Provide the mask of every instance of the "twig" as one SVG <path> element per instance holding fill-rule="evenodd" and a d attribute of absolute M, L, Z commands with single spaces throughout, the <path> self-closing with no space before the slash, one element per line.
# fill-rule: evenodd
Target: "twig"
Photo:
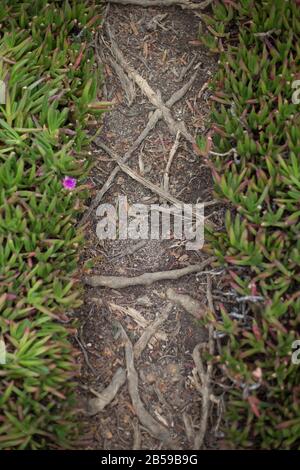
<path fill-rule="evenodd" d="M 89 276 L 84 279 L 85 283 L 93 287 L 106 287 L 114 289 L 119 289 L 137 285 L 143 285 L 148 286 L 158 281 L 167 280 L 175 280 L 189 274 L 200 272 L 205 267 L 209 265 L 214 261 L 215 257 L 211 257 L 198 264 L 192 265 L 179 269 L 150 273 L 145 273 L 136 277 L 116 276 L 109 276 L 99 275 Z"/>
<path fill-rule="evenodd" d="M 124 315 L 128 315 L 129 316 L 141 327 L 145 329 L 149 326 L 149 321 L 144 318 L 140 312 L 130 306 L 126 307 L 121 306 L 111 302 L 108 304 L 111 309 Z M 166 341 L 167 337 L 165 333 L 161 331 L 157 331 L 155 334 L 155 339 L 160 340 Z"/>
<path fill-rule="evenodd" d="M 182 69 L 178 78 L 174 80 L 177 82 L 181 82 L 184 78 L 187 73 L 193 65 L 197 57 L 198 56 L 194 55 L 190 62 Z"/>
<path fill-rule="evenodd" d="M 110 258 L 110 261 L 115 261 L 120 259 L 126 256 L 130 256 L 146 246 L 147 245 L 147 241 L 146 240 L 142 240 L 138 242 L 135 245 L 130 247 L 126 249 L 121 253 L 115 255 Z"/>
<path fill-rule="evenodd" d="M 168 15 L 168 13 L 163 13 L 165 14 L 158 14 L 151 18 L 149 22 L 147 22 L 146 26 L 146 30 L 149 31 L 156 31 L 157 27 L 159 27 L 166 31 L 168 31 L 168 28 L 165 28 L 161 23 Z"/>
<path fill-rule="evenodd" d="M 85 361 L 88 367 L 92 372 L 95 376 L 96 375 L 96 371 L 92 365 L 91 364 L 89 360 L 89 358 L 85 347 L 82 343 L 77 335 L 73 336 L 79 345 L 83 353 Z"/>
<path fill-rule="evenodd" d="M 204 83 L 198 93 L 197 98 L 198 99 L 200 99 L 204 91 L 208 88 L 209 82 L 210 81 L 208 81 Z"/>
<path fill-rule="evenodd" d="M 99 30 L 96 34 L 94 43 L 94 47 L 96 59 L 99 67 L 103 68 L 106 59 L 102 48 L 99 47 L 100 37 L 100 32 Z M 105 101 L 108 101 L 108 92 L 105 80 L 102 80 L 102 95 L 105 99 Z M 104 22 L 108 13 L 110 8 L 110 4 L 107 4 L 102 21 Z"/>
<path fill-rule="evenodd" d="M 200 430 L 196 435 L 194 441 L 194 449 L 197 450 L 201 449 L 204 439 L 206 433 L 208 417 L 209 407 L 210 383 L 208 373 L 205 372 L 204 367 L 200 353 L 201 343 L 194 348 L 193 355 L 193 359 L 195 363 L 197 370 L 199 376 L 201 381 L 201 385 L 200 392 L 202 397 L 201 408 L 201 413 Z"/>
<path fill-rule="evenodd" d="M 108 3 L 120 4 L 127 5 L 135 5 L 143 7 L 148 7 L 159 6 L 166 7 L 170 6 L 177 5 L 183 9 L 190 9 L 194 10 L 198 9 L 203 10 L 211 4 L 213 0 L 206 0 L 200 3 L 193 3 L 186 0 L 104 0 Z"/>
<path fill-rule="evenodd" d="M 145 167 L 143 159 L 143 149 L 144 145 L 142 145 L 140 149 L 139 155 L 138 157 L 139 171 L 142 176 L 145 174 Z"/>
<path fill-rule="evenodd" d="M 215 313 L 214 304 L 213 305 L 212 288 L 212 283 L 211 276 L 207 275 L 207 296 L 208 304 L 209 308 L 212 313 Z"/>
<path fill-rule="evenodd" d="M 165 170 L 163 180 L 163 185 L 164 191 L 168 192 L 169 190 L 169 172 L 175 155 L 179 146 L 180 136 L 180 131 L 178 131 L 176 135 L 176 138 L 174 143 L 171 149 L 169 157 Z"/>
<path fill-rule="evenodd" d="M 231 148 L 231 149 L 224 153 L 220 153 L 212 151 L 209 151 L 209 155 L 210 154 L 214 156 L 221 156 L 221 157 L 230 155 L 232 153 L 236 155 L 237 153 L 235 148 Z"/>
<path fill-rule="evenodd" d="M 256 37 L 263 38 L 271 36 L 274 32 L 280 32 L 280 30 L 276 30 L 275 28 L 268 31 L 264 32 L 253 33 L 255 34 L 252 34 Z"/>
<path fill-rule="evenodd" d="M 0 61 L 6 62 L 7 63 L 11 65 L 15 65 L 16 63 L 16 61 L 3 56 L 0 56 Z"/>

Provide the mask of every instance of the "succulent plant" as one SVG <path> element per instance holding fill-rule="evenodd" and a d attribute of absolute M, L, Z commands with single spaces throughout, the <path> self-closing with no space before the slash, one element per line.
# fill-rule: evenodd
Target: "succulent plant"
<path fill-rule="evenodd" d="M 77 372 L 76 353 L 69 340 L 72 324 L 64 325 L 67 311 L 80 305 L 79 290 L 74 277 L 82 233 L 76 231 L 75 225 L 85 194 L 81 184 L 91 164 L 78 154 L 89 141 L 86 131 L 90 115 L 103 113 L 108 104 L 97 101 L 97 82 L 92 49 L 88 45 L 94 27 L 100 23 L 99 8 L 87 1 L 45 1 L 25 2 L 2 0 L 0 8 L 0 80 L 4 81 L 6 90 L 5 103 L 0 106 L 0 338 L 6 353 L 5 362 L 0 364 L 0 449 L 20 449 L 69 448 L 76 434 L 77 425 L 74 420 L 73 380 Z M 77 181 L 78 185 L 65 184 L 69 181 Z"/>
<path fill-rule="evenodd" d="M 300 297 L 299 292 L 300 270 L 300 165 L 299 161 L 300 143 L 300 104 L 292 102 L 293 84 L 299 74 L 300 9 L 295 1 L 267 0 L 242 0 L 213 2 L 212 15 L 202 18 L 207 25 L 202 41 L 220 55 L 220 67 L 213 84 L 212 126 L 215 131 L 213 138 L 215 154 L 212 158 L 216 197 L 231 203 L 231 210 L 227 213 L 224 230 L 216 233 L 207 231 L 210 249 L 228 271 L 228 282 L 238 295 L 259 298 L 260 302 L 249 302 L 248 307 L 247 322 L 232 320 L 224 306 L 220 306 L 222 314 L 219 327 L 227 336 L 221 360 L 223 368 L 232 384 L 228 397 L 225 432 L 229 441 L 233 447 L 271 449 L 300 449 L 300 381 L 299 366 L 291 363 L 292 342 L 300 336 Z M 253 373 L 261 370 L 259 378 Z"/>

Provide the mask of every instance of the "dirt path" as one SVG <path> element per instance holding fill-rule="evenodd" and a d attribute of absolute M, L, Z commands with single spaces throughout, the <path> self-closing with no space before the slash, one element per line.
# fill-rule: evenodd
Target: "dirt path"
<path fill-rule="evenodd" d="M 212 289 L 217 291 L 221 282 L 217 271 L 207 266 L 198 274 L 186 275 L 177 280 L 161 281 L 148 286 L 139 285 L 121 289 L 86 287 L 84 305 L 79 314 L 81 325 L 78 338 L 82 352 L 82 373 L 79 386 L 80 401 L 84 407 L 96 406 L 95 392 L 100 393 L 111 384 L 107 392 L 111 401 L 103 410 L 92 416 L 85 414 L 85 432 L 82 447 L 97 449 L 164 449 L 172 447 L 179 449 L 194 449 L 196 435 L 201 429 L 202 401 L 193 354 L 196 345 L 207 342 L 208 333 L 195 318 L 177 304 L 168 302 L 166 295 L 168 289 L 191 296 L 200 302 L 197 308 L 205 313 L 207 306 L 207 280 L 212 280 Z M 111 31 L 126 60 L 149 84 L 165 104 L 175 92 L 181 89 L 197 73 L 194 81 L 185 95 L 169 109 L 176 125 L 185 123 L 187 135 L 177 133 L 177 146 L 169 171 L 169 193 L 187 203 L 212 200 L 212 184 L 209 170 L 195 153 L 188 139 L 206 130 L 209 107 L 208 103 L 209 93 L 205 86 L 216 68 L 215 59 L 204 49 L 193 43 L 197 37 L 199 20 L 192 11 L 183 10 L 177 7 L 163 8 L 111 5 L 107 17 Z M 106 115 L 99 139 L 93 147 L 97 161 L 91 177 L 98 190 L 102 188 L 116 164 L 108 153 L 98 146 L 104 143 L 121 158 L 143 130 L 157 108 L 126 73 L 120 82 L 120 65 L 112 61 L 112 43 L 106 31 L 104 35 L 106 46 L 100 43 L 99 52 L 103 61 L 106 83 L 105 98 L 116 103 L 112 111 Z M 200 263 L 208 257 L 203 252 L 187 251 L 181 240 L 98 240 L 96 233 L 96 210 L 86 213 L 87 229 L 87 244 L 81 261 L 93 260 L 94 266 L 89 273 L 96 274 L 133 277 L 148 272 L 167 271 Z M 170 152 L 176 140 L 176 130 L 172 133 L 164 118 L 160 120 L 127 162 L 133 171 L 161 188 Z M 100 202 L 114 204 L 118 195 L 128 196 L 128 203 L 163 203 L 157 195 L 120 170 Z M 134 361 L 132 361 L 132 349 L 150 324 L 160 315 L 164 316 L 154 336 L 138 350 L 134 347 Z M 209 416 L 218 415 L 218 410 L 211 406 L 209 413 L 203 446 L 214 447 L 216 421 L 212 423 Z M 211 205 L 204 211 L 216 225 L 223 217 L 221 207 Z M 114 387 L 115 383 L 123 384 L 118 391 Z"/>

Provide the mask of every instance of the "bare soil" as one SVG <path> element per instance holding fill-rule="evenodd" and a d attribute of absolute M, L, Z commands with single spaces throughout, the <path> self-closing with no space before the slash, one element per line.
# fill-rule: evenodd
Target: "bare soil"
<path fill-rule="evenodd" d="M 78 403 L 83 411 L 84 433 L 79 446 L 88 449 L 131 449 L 137 446 L 142 449 L 163 449 L 166 445 L 154 437 L 139 422 L 128 391 L 127 383 L 121 388 L 112 402 L 101 412 L 93 416 L 86 414 L 88 401 L 107 387 L 119 366 L 126 368 L 123 340 L 116 333 L 114 319 L 121 323 L 133 344 L 139 339 L 144 329 L 127 313 L 129 308 L 137 310 L 148 323 L 153 321 L 166 304 L 166 290 L 171 287 L 178 292 L 188 294 L 207 306 L 207 271 L 211 277 L 213 290 L 222 290 L 222 278 L 215 269 L 206 268 L 204 273 L 188 275 L 176 281 L 162 281 L 147 287 L 137 286 L 120 290 L 85 287 L 83 307 L 77 313 L 81 326 L 78 333 L 82 354 L 79 358 L 82 370 L 78 386 Z M 171 110 L 174 119 L 185 122 L 187 128 L 193 136 L 205 133 L 209 127 L 209 90 L 199 93 L 204 84 L 209 81 L 216 68 L 216 58 L 196 43 L 200 21 L 193 12 L 176 7 L 164 8 L 147 8 L 111 5 L 107 19 L 115 35 L 119 47 L 128 61 L 148 82 L 153 89 L 160 92 L 164 102 L 191 77 L 197 67 L 198 75 L 191 89 Z M 146 409 L 160 423 L 170 430 L 178 449 L 193 449 L 193 439 L 183 422 L 183 413 L 189 417 L 192 432 L 198 432 L 201 415 L 201 396 L 193 375 L 195 366 L 192 355 L 195 346 L 207 340 L 207 329 L 180 307 L 174 305 L 168 318 L 160 328 L 161 335 L 151 339 L 141 356 L 135 363 L 139 381 L 139 395 Z M 204 252 L 187 251 L 180 240 L 150 240 L 133 254 L 126 254 L 139 242 L 135 240 L 98 240 L 96 233 L 97 218 L 94 210 L 88 219 L 85 248 L 82 254 L 82 267 L 87 260 L 93 260 L 94 267 L 85 273 L 134 276 L 145 273 L 178 268 L 199 262 L 207 256 Z M 121 156 L 145 127 L 154 108 L 137 87 L 135 100 L 129 108 L 121 84 L 106 55 L 106 50 L 103 55 L 106 99 L 115 103 L 113 110 L 105 115 L 99 139 Z M 171 167 L 169 192 L 187 203 L 213 200 L 211 171 L 182 137 Z M 128 162 L 129 166 L 157 185 L 161 184 L 171 148 L 175 138 L 161 119 L 155 128 Z M 161 202 L 153 193 L 120 171 L 115 179 L 114 183 L 101 202 L 115 204 L 117 195 L 126 195 L 129 203 Z M 95 164 L 90 180 L 99 191 L 116 164 L 105 152 L 93 145 Z M 215 417 L 219 414 L 216 410 L 211 413 L 203 446 L 207 448 L 215 447 L 217 433 Z M 218 226 L 222 225 L 224 208 L 217 205 L 206 208 L 205 213 Z M 195 55 L 193 66 L 180 81 L 180 74 Z"/>

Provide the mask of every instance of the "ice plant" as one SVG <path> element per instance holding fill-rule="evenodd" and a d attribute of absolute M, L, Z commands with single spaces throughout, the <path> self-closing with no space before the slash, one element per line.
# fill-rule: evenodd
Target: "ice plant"
<path fill-rule="evenodd" d="M 65 189 L 72 190 L 76 187 L 76 179 L 68 176 L 66 176 L 63 180 L 63 185 Z"/>
<path fill-rule="evenodd" d="M 210 152 L 210 164 L 213 168 L 216 196 L 232 204 L 226 215 L 224 231 L 210 231 L 207 226 L 206 240 L 231 279 L 230 287 L 244 304 L 240 319 L 232 313 L 226 313 L 226 306 L 219 306 L 222 318 L 217 327 L 226 337 L 220 358 L 223 369 L 230 379 L 224 421 L 225 438 L 232 448 L 287 449 L 300 449 L 300 373 L 291 360 L 293 341 L 299 337 L 300 298 L 299 293 L 300 269 L 300 249 L 299 240 L 300 218 L 299 208 L 300 192 L 300 125 L 299 104 L 293 98 L 294 89 L 292 84 L 299 71 L 300 51 L 299 47 L 300 19 L 299 2 L 274 0 L 215 0 L 212 4 L 213 16 L 205 16 L 206 30 L 201 33 L 201 42 L 220 53 L 220 66 L 212 85 L 214 94 L 213 98 L 212 121 L 214 152 Z M 199 137 L 199 152 L 207 152 L 205 139 Z"/>
<path fill-rule="evenodd" d="M 83 41 L 74 34 L 75 19 L 84 29 L 84 41 L 90 41 L 93 33 L 88 23 L 98 28 L 100 8 L 88 0 L 77 0 L 22 2 L 15 0 L 0 0 L 0 79 L 8 78 L 5 91 L 6 105 L 0 106 L 0 209 L 1 213 L 0 234 L 0 269 L 2 277 L 0 284 L 0 449 L 71 449 L 79 431 L 74 408 L 74 376 L 77 372 L 76 354 L 70 341 L 71 328 L 61 323 L 66 321 L 65 311 L 80 306 L 79 291 L 75 287 L 75 276 L 82 234 L 77 231 L 74 223 L 70 223 L 81 210 L 72 197 L 62 197 L 58 189 L 70 196 L 78 184 L 78 177 L 85 179 L 91 166 L 88 158 L 83 161 L 78 158 L 87 148 L 90 138 L 86 131 L 88 117 L 102 114 L 103 110 L 89 107 L 97 98 L 99 74 L 95 72 L 93 48 L 85 47 L 75 70 L 69 66 L 79 55 Z M 9 60 L 1 61 L 3 55 Z M 23 253 L 19 258 L 15 253 Z"/>

